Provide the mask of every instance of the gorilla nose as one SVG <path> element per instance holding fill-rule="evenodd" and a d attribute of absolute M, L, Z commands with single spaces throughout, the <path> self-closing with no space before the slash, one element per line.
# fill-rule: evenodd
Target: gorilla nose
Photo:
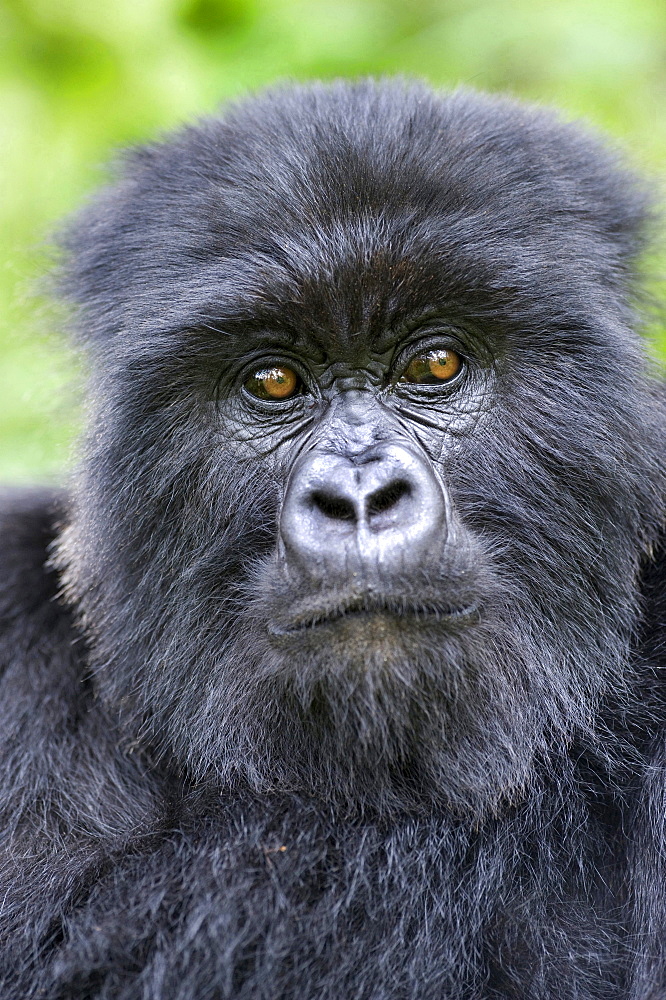
<path fill-rule="evenodd" d="M 400 445 L 388 445 L 352 459 L 319 451 L 308 453 L 294 468 L 282 509 L 280 525 L 281 538 L 289 561 L 296 564 L 302 572 L 323 582 L 344 577 L 352 584 L 357 576 L 394 574 L 411 571 L 441 547 L 446 526 L 446 503 L 444 493 L 430 465 L 409 449 Z"/>

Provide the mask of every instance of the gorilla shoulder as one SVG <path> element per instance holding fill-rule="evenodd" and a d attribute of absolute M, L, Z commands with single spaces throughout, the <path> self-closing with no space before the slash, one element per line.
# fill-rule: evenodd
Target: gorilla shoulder
<path fill-rule="evenodd" d="M 65 506 L 65 495 L 60 491 L 45 489 L 3 488 L 0 492 L 0 675 L 19 658 L 32 655 L 36 646 L 42 649 L 49 638 L 58 644 L 70 641 L 70 615 L 57 601 L 57 575 L 48 568 L 49 549 Z"/>
<path fill-rule="evenodd" d="M 11 625 L 15 617 L 40 612 L 55 597 L 56 577 L 47 568 L 48 548 L 55 535 L 64 504 L 64 495 L 58 491 L 42 489 L 4 488 L 0 492 L 0 621 L 4 630 Z"/>

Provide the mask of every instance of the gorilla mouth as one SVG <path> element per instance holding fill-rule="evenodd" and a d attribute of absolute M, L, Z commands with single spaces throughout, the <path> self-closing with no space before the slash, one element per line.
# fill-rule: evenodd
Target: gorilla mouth
<path fill-rule="evenodd" d="M 335 626 L 353 619 L 367 619 L 377 616 L 384 616 L 399 621 L 407 620 L 411 624 L 469 624 L 478 620 L 479 608 L 477 604 L 454 606 L 433 602 L 420 602 L 405 598 L 386 595 L 356 595 L 341 599 L 339 595 L 329 602 L 321 601 L 315 606 L 310 600 L 294 610 L 287 620 L 269 622 L 268 627 L 269 634 L 277 638 L 292 636 L 323 627 Z"/>

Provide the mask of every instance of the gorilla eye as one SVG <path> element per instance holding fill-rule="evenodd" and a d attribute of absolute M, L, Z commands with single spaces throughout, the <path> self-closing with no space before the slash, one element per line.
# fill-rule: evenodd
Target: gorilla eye
<path fill-rule="evenodd" d="M 446 348 L 436 348 L 422 353 L 412 358 L 403 375 L 402 380 L 414 384 L 426 384 L 433 385 L 440 384 L 450 381 L 460 370 L 462 366 L 462 360 L 456 352 Z"/>
<path fill-rule="evenodd" d="M 293 397 L 301 387 L 301 379 L 293 370 L 285 366 L 277 365 L 257 370 L 244 384 L 244 388 L 255 397 L 264 400 L 274 400 L 281 401 Z"/>

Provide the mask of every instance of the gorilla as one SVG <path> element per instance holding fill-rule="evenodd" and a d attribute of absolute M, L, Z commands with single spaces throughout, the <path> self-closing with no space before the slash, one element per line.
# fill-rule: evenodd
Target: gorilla
<path fill-rule="evenodd" d="M 63 231 L 58 285 L 89 368 L 88 427 L 69 491 L 5 491 L 0 507 L 0 815 L 0 995 L 7 1000 L 654 1000 L 666 996 L 666 569 L 662 533 L 666 506 L 665 393 L 639 337 L 646 310 L 639 265 L 656 219 L 650 192 L 598 138 L 544 110 L 464 90 L 441 96 L 416 82 L 364 81 L 277 88 L 125 155 L 116 177 Z"/>

